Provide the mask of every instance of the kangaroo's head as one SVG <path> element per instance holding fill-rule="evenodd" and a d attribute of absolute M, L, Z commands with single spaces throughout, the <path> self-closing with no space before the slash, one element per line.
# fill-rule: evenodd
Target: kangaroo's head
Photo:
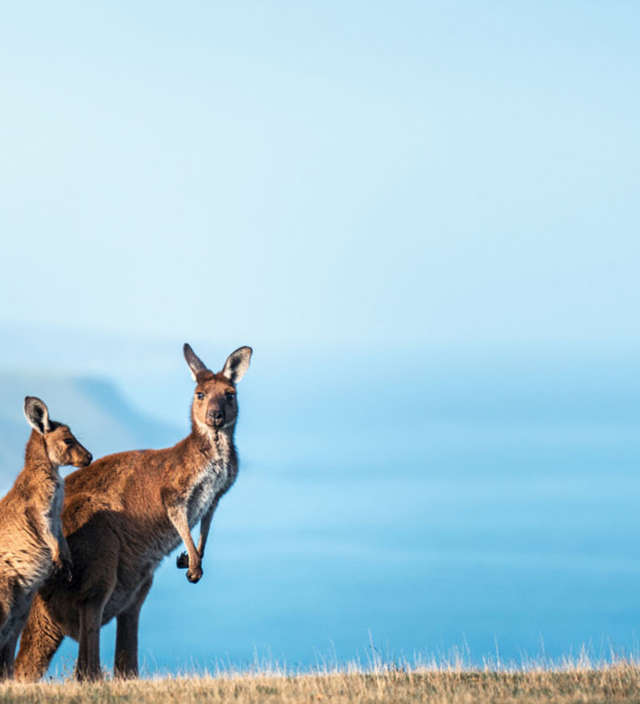
<path fill-rule="evenodd" d="M 233 429 L 236 421 L 238 410 L 236 395 L 236 385 L 244 375 L 250 364 L 252 349 L 246 346 L 239 348 L 230 354 L 220 372 L 215 373 L 208 369 L 193 351 L 189 344 L 184 343 L 184 355 L 196 384 L 191 410 L 192 422 L 195 428 L 203 432 L 224 429 Z"/>
<path fill-rule="evenodd" d="M 24 403 L 24 413 L 30 426 L 43 437 L 44 444 L 49 461 L 54 465 L 58 466 L 71 465 L 75 467 L 81 467 L 89 465 L 93 459 L 91 453 L 79 443 L 67 425 L 50 420 L 46 404 L 37 397 L 26 396 Z"/>

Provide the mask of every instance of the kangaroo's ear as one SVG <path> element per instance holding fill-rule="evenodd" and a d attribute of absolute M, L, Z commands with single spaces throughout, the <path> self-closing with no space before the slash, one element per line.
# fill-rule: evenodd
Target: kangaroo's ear
<path fill-rule="evenodd" d="M 49 432 L 50 428 L 49 415 L 47 407 L 45 403 L 36 397 L 26 396 L 24 403 L 24 413 L 28 423 L 34 429 L 41 434 Z"/>
<path fill-rule="evenodd" d="M 224 376 L 235 384 L 240 381 L 248 369 L 253 351 L 251 347 L 245 346 L 239 348 L 230 354 L 225 363 L 222 373 Z"/>
<path fill-rule="evenodd" d="M 195 382 L 198 373 L 207 369 L 206 366 L 194 352 L 189 344 L 185 342 L 183 349 L 185 359 L 190 369 L 192 376 Z"/>

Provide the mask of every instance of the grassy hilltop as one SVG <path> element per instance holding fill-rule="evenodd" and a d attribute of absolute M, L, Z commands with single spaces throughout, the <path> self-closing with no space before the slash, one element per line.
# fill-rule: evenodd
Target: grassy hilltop
<path fill-rule="evenodd" d="M 371 704 L 379 702 L 392 702 L 396 704 L 431 702 L 438 704 L 556 702 L 563 704 L 573 703 L 640 702 L 640 666 L 628 664 L 619 664 L 599 669 L 573 668 L 563 671 L 496 672 L 492 671 L 433 671 L 389 670 L 378 673 L 330 673 L 292 676 L 267 674 L 208 677 L 184 677 L 129 681 L 109 681 L 95 684 L 61 683 L 45 683 L 32 685 L 8 684 L 0 685 L 0 702 L 19 702 L 28 703 L 131 702 L 168 704 L 212 702 L 244 704 L 299 703 Z"/>

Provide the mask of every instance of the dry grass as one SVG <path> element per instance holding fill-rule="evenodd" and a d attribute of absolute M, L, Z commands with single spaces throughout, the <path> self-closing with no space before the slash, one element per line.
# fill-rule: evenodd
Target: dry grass
<path fill-rule="evenodd" d="M 346 672 L 304 675 L 281 675 L 249 674 L 169 678 L 129 681 L 107 681 L 95 684 L 79 684 L 72 681 L 29 685 L 11 684 L 0 685 L 0 702 L 58 702 L 62 703 L 99 702 L 129 702 L 178 704 L 184 702 L 218 702 L 243 704 L 298 703 L 372 704 L 380 702 L 406 703 L 431 702 L 440 704 L 553 702 L 566 703 L 640 702 L 640 665 L 622 662 L 594 669 L 589 667 L 571 666 L 560 670 L 498 671 L 448 670 L 444 671 L 384 668 L 376 673 Z"/>

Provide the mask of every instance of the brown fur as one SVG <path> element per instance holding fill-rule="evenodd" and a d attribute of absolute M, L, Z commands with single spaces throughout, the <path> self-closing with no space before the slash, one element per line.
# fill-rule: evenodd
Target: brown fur
<path fill-rule="evenodd" d="M 202 577 L 202 559 L 213 513 L 220 498 L 231 486 L 237 474 L 237 457 L 233 439 L 237 413 L 235 386 L 248 367 L 252 349 L 241 348 L 229 356 L 222 371 L 215 375 L 197 358 L 189 346 L 185 345 L 185 356 L 197 383 L 191 408 L 192 430 L 186 438 L 167 449 L 123 452 L 101 458 L 85 469 L 73 473 L 67 478 L 63 525 L 74 563 L 73 583 L 47 586 L 35 599 L 24 631 L 16 664 L 16 676 L 24 680 L 34 680 L 42 676 L 64 636 L 71 636 L 80 643 L 75 674 L 81 679 L 95 679 L 101 676 L 99 653 L 100 626 L 117 617 L 115 675 L 121 677 L 138 676 L 137 641 L 139 612 L 152 583 L 153 573 L 163 558 L 183 541 L 188 551 L 178 557 L 178 567 L 188 567 L 186 578 L 194 584 Z M 195 547 L 190 530 L 200 520 L 200 543 Z"/>
<path fill-rule="evenodd" d="M 91 454 L 80 445 L 67 426 L 49 420 L 45 403 L 33 397 L 26 397 L 25 402 L 25 414 L 33 429 L 26 447 L 24 466 L 7 495 L 0 502 L 0 675 L 7 678 L 12 675 L 16 641 L 23 626 L 34 594 L 55 569 L 61 580 L 70 580 L 72 563 L 68 545 L 62 533 L 61 516 L 64 488 L 64 484 L 57 467 L 64 465 L 85 466 L 91 462 Z"/>

